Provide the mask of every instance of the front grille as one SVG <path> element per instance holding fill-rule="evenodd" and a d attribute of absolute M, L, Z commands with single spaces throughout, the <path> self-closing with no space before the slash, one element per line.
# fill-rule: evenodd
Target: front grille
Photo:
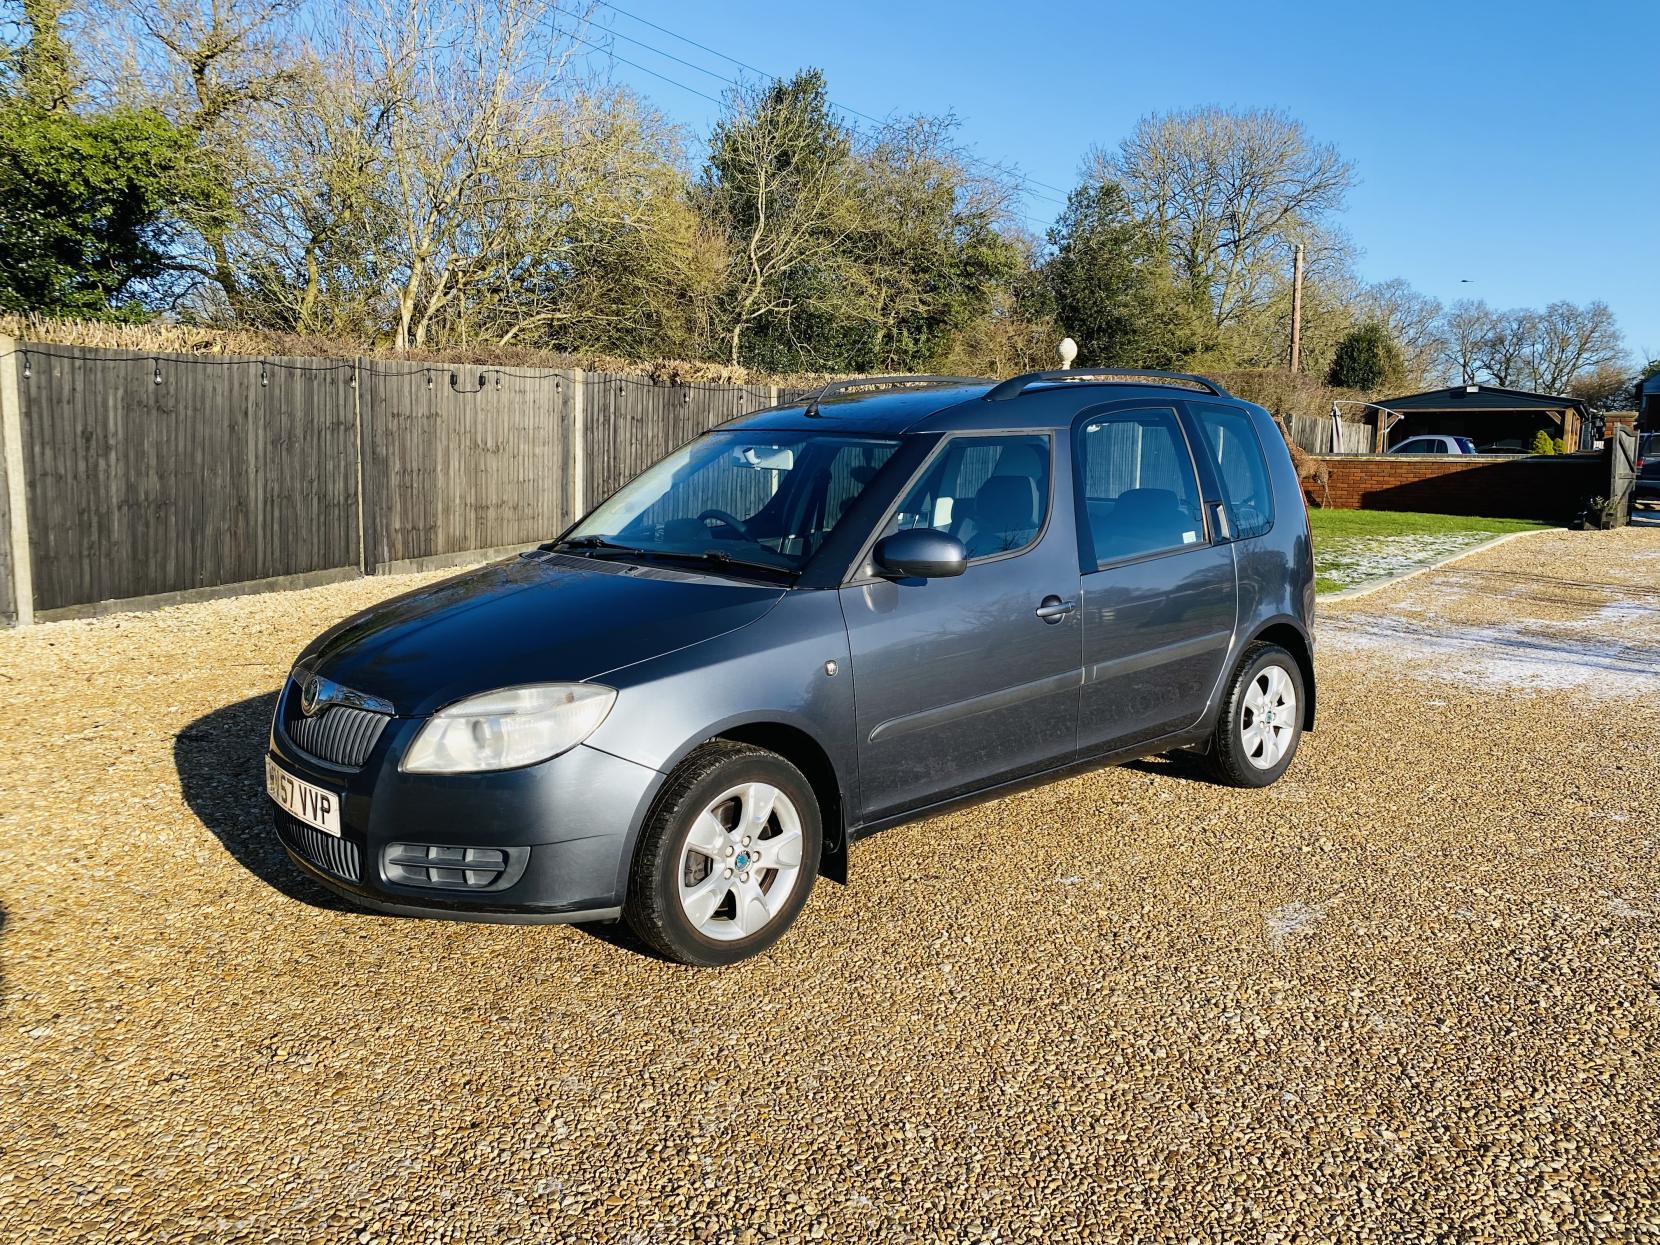
<path fill-rule="evenodd" d="M 298 820 L 282 810 L 273 808 L 277 832 L 283 844 L 314 866 L 340 879 L 355 883 L 360 881 L 360 853 L 356 844 L 320 831 Z"/>
<path fill-rule="evenodd" d="M 439 888 L 485 890 L 497 887 L 509 867 L 508 853 L 502 849 L 452 847 L 431 845 L 396 843 L 386 849 L 384 862 L 387 879 L 408 885 Z"/>
<path fill-rule="evenodd" d="M 349 768 L 360 768 L 369 756 L 390 719 L 384 714 L 342 705 L 328 706 L 313 717 L 306 717 L 300 709 L 299 687 L 291 682 L 285 701 L 283 727 L 290 740 L 305 753 L 333 765 Z"/>

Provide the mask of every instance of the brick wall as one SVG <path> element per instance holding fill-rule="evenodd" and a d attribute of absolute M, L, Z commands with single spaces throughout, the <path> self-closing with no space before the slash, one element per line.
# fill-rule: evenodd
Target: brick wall
<path fill-rule="evenodd" d="M 1436 457 L 1373 455 L 1320 456 L 1329 473 L 1329 501 L 1317 484 L 1309 486 L 1309 502 L 1334 508 L 1408 511 L 1564 522 L 1578 515 L 1588 497 L 1607 494 L 1609 478 L 1608 458 L 1601 454 L 1576 454 L 1561 456 L 1458 456 Z"/>

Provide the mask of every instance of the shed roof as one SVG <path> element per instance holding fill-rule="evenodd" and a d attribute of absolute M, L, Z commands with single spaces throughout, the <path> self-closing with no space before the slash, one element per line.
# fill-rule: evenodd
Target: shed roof
<path fill-rule="evenodd" d="M 1577 410 L 1583 416 L 1587 409 L 1584 401 L 1569 396 L 1551 395 L 1481 384 L 1467 384 L 1378 400 L 1378 405 L 1393 411 L 1506 411 L 1539 410 L 1558 411 Z"/>

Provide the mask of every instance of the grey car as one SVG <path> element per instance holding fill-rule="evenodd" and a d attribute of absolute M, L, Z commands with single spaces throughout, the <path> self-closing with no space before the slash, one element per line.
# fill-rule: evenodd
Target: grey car
<path fill-rule="evenodd" d="M 846 882 L 850 844 L 881 829 L 1101 765 L 1181 750 L 1197 753 L 1220 782 L 1262 788 L 1285 772 L 1314 716 L 1312 553 L 1305 505 L 1285 443 L 1267 412 L 1196 376 L 1071 370 L 989 381 L 909 376 L 832 384 L 811 398 L 726 423 L 667 456 L 547 545 L 381 604 L 332 628 L 302 653 L 278 700 L 265 773 L 278 836 L 298 866 L 354 903 L 401 913 L 501 921 L 627 920 L 649 946 L 682 963 L 726 965 L 769 947 L 797 917 L 820 873 Z"/>

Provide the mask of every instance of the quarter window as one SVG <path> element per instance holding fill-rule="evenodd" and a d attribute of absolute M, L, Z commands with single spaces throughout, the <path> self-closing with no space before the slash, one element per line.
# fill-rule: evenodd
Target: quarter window
<path fill-rule="evenodd" d="M 1096 564 L 1204 543 L 1205 526 L 1192 460 L 1174 410 L 1160 407 L 1113 412 L 1088 419 L 1076 438 L 1081 501 L 1086 513 L 1085 529 Z"/>
<path fill-rule="evenodd" d="M 1233 535 L 1242 539 L 1263 535 L 1272 527 L 1274 518 L 1273 499 L 1267 464 L 1259 439 L 1248 416 L 1237 408 L 1191 403 L 1192 410 L 1209 454 L 1216 467 Z"/>
<path fill-rule="evenodd" d="M 1046 520 L 1050 495 L 1050 439 L 1037 435 L 949 438 L 908 494 L 882 535 L 909 528 L 931 528 L 956 537 L 964 544 L 969 561 L 1022 550 L 1034 543 Z"/>

